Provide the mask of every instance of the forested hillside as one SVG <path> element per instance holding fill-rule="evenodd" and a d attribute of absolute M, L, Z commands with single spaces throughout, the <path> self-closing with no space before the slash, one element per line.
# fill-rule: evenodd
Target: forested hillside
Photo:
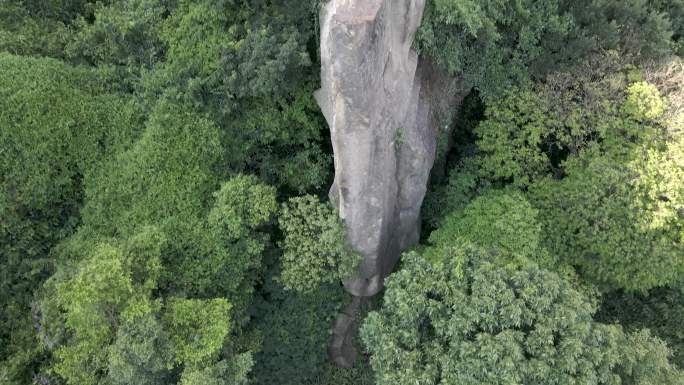
<path fill-rule="evenodd" d="M 466 88 L 465 100 L 445 106 L 453 117 L 440 122 L 435 162 L 423 204 L 421 242 L 405 252 L 381 293 L 365 300 L 356 315 L 358 357 L 352 368 L 338 368 L 327 359 L 333 321 L 356 298 L 343 287 L 364 259 L 347 241 L 345 224 L 328 196 L 336 167 L 330 129 L 313 95 L 321 86 L 320 0 L 0 0 L 0 385 L 56 385 L 360 385 L 593 384 L 684 385 L 684 21 L 684 0 L 428 0 L 413 46 L 418 55 Z"/>

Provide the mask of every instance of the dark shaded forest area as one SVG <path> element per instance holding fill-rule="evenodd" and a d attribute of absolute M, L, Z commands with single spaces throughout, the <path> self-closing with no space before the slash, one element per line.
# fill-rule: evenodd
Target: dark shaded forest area
<path fill-rule="evenodd" d="M 333 319 L 352 299 L 340 283 L 355 272 L 360 256 L 345 243 L 345 228 L 327 197 L 335 170 L 329 128 L 312 94 L 320 87 L 320 0 L 0 0 L 0 384 L 81 385 L 277 385 L 684 384 L 684 0 L 428 0 L 414 46 L 419 54 L 468 86 L 468 94 L 440 133 L 437 156 L 422 209 L 422 242 L 406 252 L 380 293 L 361 310 L 357 345 L 361 354 L 353 368 L 338 368 L 326 359 Z"/>

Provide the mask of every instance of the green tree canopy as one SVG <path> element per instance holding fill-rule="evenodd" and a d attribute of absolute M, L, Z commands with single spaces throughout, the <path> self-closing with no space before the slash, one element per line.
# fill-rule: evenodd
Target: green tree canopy
<path fill-rule="evenodd" d="M 681 362 L 680 285 L 684 270 L 684 65 L 681 58 L 684 0 L 428 0 L 415 44 L 422 64 L 452 76 L 453 86 L 470 95 L 429 101 L 440 136 L 424 212 L 426 237 L 403 261 L 403 268 L 388 278 L 387 295 L 365 324 L 362 334 L 368 347 L 357 369 L 336 369 L 325 363 L 332 322 L 349 299 L 341 283 L 355 272 L 360 257 L 345 245 L 345 230 L 335 210 L 322 199 L 331 180 L 333 152 L 326 123 L 312 94 L 320 84 L 319 0 L 0 0 L 0 384 L 121 385 L 372 384 L 370 358 L 379 384 L 485 383 L 554 384 L 671 384 L 684 377 L 668 363 L 668 347 L 642 327 L 665 339 Z M 600 320 L 621 325 L 603 325 L 592 318 L 602 292 Z M 359 322 L 376 299 L 364 300 Z M 383 0 L 389 8 L 405 1 Z"/>
<path fill-rule="evenodd" d="M 472 85 L 481 90 L 485 97 L 493 96 L 502 91 L 507 84 L 524 82 L 529 78 L 528 67 L 543 54 L 542 42 L 550 35 L 566 35 L 570 29 L 572 19 L 560 12 L 558 0 L 539 2 L 520 0 L 512 2 L 500 0 L 477 1 L 471 0 L 438 0 L 427 2 L 424 19 L 418 37 L 420 51 L 433 58 L 453 75 L 461 75 Z"/>
<path fill-rule="evenodd" d="M 172 239 L 164 253 L 164 264 L 169 267 L 162 286 L 168 290 L 189 295 L 218 296 L 228 295 L 236 309 L 245 309 L 253 281 L 246 278 L 246 273 L 259 267 L 265 240 L 257 228 L 270 220 L 270 215 L 276 211 L 275 189 L 261 184 L 253 177 L 236 176 L 222 185 L 219 178 L 227 172 L 219 169 L 223 157 L 218 128 L 201 115 L 185 111 L 183 107 L 168 101 L 161 101 L 152 113 L 144 133 L 131 149 L 118 155 L 114 160 L 103 165 L 89 181 L 86 191 L 86 204 L 84 208 L 84 235 L 91 231 L 105 235 L 126 237 L 139 226 L 150 224 L 157 225 Z"/>
<path fill-rule="evenodd" d="M 660 120 L 666 106 L 655 87 L 647 83 L 637 82 L 627 88 L 625 101 L 616 108 L 617 115 L 598 120 L 598 142 L 568 158 L 563 164 L 565 177 L 560 180 L 545 178 L 531 188 L 533 202 L 539 208 L 546 231 L 549 250 L 566 262 L 580 267 L 580 271 L 589 279 L 601 284 L 632 290 L 644 290 L 677 282 L 684 270 L 684 245 L 682 241 L 681 209 L 684 205 L 682 183 L 684 171 L 681 133 Z"/>
<path fill-rule="evenodd" d="M 217 358 L 230 329 L 229 314 L 231 306 L 224 298 L 208 300 L 173 298 L 167 302 L 167 309 L 164 315 L 164 322 L 168 329 L 173 347 L 175 359 L 178 363 L 185 363 L 190 366 L 201 364 L 212 361 Z"/>
<path fill-rule="evenodd" d="M 592 302 L 557 275 L 534 266 L 506 267 L 490 262 L 488 253 L 466 244 L 455 243 L 442 259 L 429 262 L 414 252 L 405 255 L 402 269 L 389 277 L 386 282 L 386 291 L 381 309 L 370 314 L 362 326 L 361 335 L 370 353 L 377 384 L 550 384 L 587 383 L 604 384 L 641 383 L 680 384 L 683 375 L 667 361 L 669 351 L 664 344 L 646 333 L 625 335 L 620 328 L 594 322 L 592 317 L 595 310 Z"/>
<path fill-rule="evenodd" d="M 578 73 L 561 71 L 549 75 L 545 82 L 521 88 L 510 88 L 499 98 L 487 102 L 484 118 L 474 129 L 478 151 L 471 162 L 477 164 L 479 176 L 488 180 L 514 184 L 522 188 L 547 175 L 560 179 L 563 175 L 562 161 L 582 150 L 613 137 L 630 141 L 634 138 L 622 136 L 628 126 L 637 127 L 626 119 L 631 116 L 629 104 L 643 99 L 637 94 L 628 98 L 629 81 L 639 76 L 630 65 L 626 65 L 615 51 L 599 57 L 594 57 L 579 64 Z M 660 100 L 656 94 L 653 100 Z"/>
<path fill-rule="evenodd" d="M 256 300 L 256 314 L 257 324 L 263 335 L 263 344 L 260 352 L 255 355 L 254 377 L 257 384 L 266 385 L 277 383 L 284 385 L 301 385 L 323 373 L 328 358 L 327 350 L 330 339 L 332 321 L 350 299 L 339 282 L 331 284 L 320 284 L 316 290 L 302 292 L 285 288 L 278 280 L 279 276 L 275 273 L 265 283 L 262 297 Z"/>
<path fill-rule="evenodd" d="M 633 290 L 645 290 L 655 287 L 676 282 L 684 271 L 684 245 L 682 241 L 681 212 L 683 192 L 681 182 L 684 177 L 684 169 L 681 163 L 681 145 L 672 144 L 667 152 L 638 148 L 633 160 L 626 163 L 607 154 L 588 152 L 579 158 L 567 163 L 567 177 L 560 181 L 545 179 L 533 187 L 533 200 L 542 215 L 549 250 L 558 254 L 561 260 L 579 267 L 581 272 L 586 278 L 605 285 Z"/>
<path fill-rule="evenodd" d="M 35 291 L 51 271 L 50 249 L 61 240 L 73 233 L 79 221 L 84 192 L 83 179 L 98 163 L 129 146 L 139 134 L 142 118 L 138 104 L 129 97 L 114 92 L 110 84 L 113 78 L 105 71 L 82 67 L 72 67 L 52 59 L 35 59 L 0 53 L 0 169 L 0 306 L 3 310 L 0 314 L 0 362 L 7 360 L 13 377 L 27 376 L 23 373 L 40 352 L 33 336 L 30 302 Z"/>
<path fill-rule="evenodd" d="M 148 227 L 126 242 L 111 240 L 107 243 L 91 244 L 74 240 L 63 246 L 62 253 L 86 254 L 86 257 L 71 256 L 72 262 L 66 264 L 49 280 L 41 305 L 44 346 L 55 350 L 54 372 L 70 384 L 140 384 L 187 383 L 210 375 L 221 384 L 245 380 L 252 366 L 251 351 L 240 352 L 231 329 L 236 325 L 242 325 L 242 312 L 238 317 L 232 317 L 232 306 L 226 297 L 206 298 L 157 297 L 161 290 L 160 281 L 165 269 L 161 255 L 174 240 L 165 237 L 158 230 Z M 248 292 L 237 298 L 243 301 Z M 241 313 L 246 305 L 241 303 Z"/>
<path fill-rule="evenodd" d="M 459 162 L 456 166 L 449 170 L 448 177 L 445 185 L 438 185 L 426 195 L 422 208 L 422 215 L 424 220 L 428 225 L 431 230 L 437 229 L 440 225 L 450 213 L 461 210 L 473 199 L 477 196 L 486 193 L 492 186 L 492 181 L 483 176 L 478 163 L 474 157 L 466 157 Z"/>
<path fill-rule="evenodd" d="M 509 263 L 519 263 L 526 260 L 532 260 L 547 268 L 557 268 L 556 263 L 543 246 L 543 229 L 537 218 L 539 213 L 527 200 L 521 191 L 512 190 L 492 190 L 474 199 L 462 209 L 454 212 L 447 216 L 440 227 L 431 234 L 428 240 L 430 246 L 425 253 L 428 259 L 433 255 L 437 257 L 454 244 L 461 242 L 472 243 L 495 254 L 501 254 L 499 262 L 504 264 Z"/>
<path fill-rule="evenodd" d="M 109 360 L 109 346 L 113 343 L 120 325 L 129 323 L 133 324 L 159 310 L 159 303 L 150 298 L 157 285 L 157 281 L 161 273 L 161 251 L 166 240 L 155 228 L 146 228 L 128 242 L 121 244 L 115 241 L 97 243 L 72 251 L 86 255 L 83 259 L 68 264 L 48 281 L 46 293 L 42 304 L 44 332 L 43 342 L 49 347 L 58 346 L 55 350 L 55 371 L 70 384 L 99 384 L 106 371 Z"/>
<path fill-rule="evenodd" d="M 505 1 L 501 0 L 476 1 L 470 0 L 436 0 L 427 2 L 425 17 L 418 36 L 419 47 L 422 53 L 433 58 L 453 75 L 461 76 L 469 83 L 480 91 L 485 99 L 498 96 L 510 85 L 522 85 L 531 79 L 541 79 L 548 73 L 573 66 L 589 56 L 608 50 L 618 50 L 631 62 L 640 62 L 661 58 L 680 47 L 680 32 L 681 0 L 668 0 L 656 4 L 643 0 L 616 1 L 596 0 L 557 0 L 538 2 L 530 0 Z"/>
<path fill-rule="evenodd" d="M 510 183 L 529 192 L 528 198 L 538 211 L 543 228 L 545 247 L 564 265 L 575 265 L 588 281 L 610 288 L 644 290 L 677 282 L 683 271 L 681 223 L 683 165 L 681 152 L 682 135 L 679 127 L 680 113 L 670 107 L 655 85 L 639 80 L 641 75 L 616 61 L 610 55 L 596 62 L 599 66 L 576 79 L 565 73 L 550 75 L 546 83 L 529 89 L 512 90 L 505 96 L 488 103 L 484 119 L 475 129 L 478 151 L 467 162 L 477 165 L 469 186 L 483 185 L 482 179 L 495 183 Z M 665 89 L 677 105 L 678 95 L 661 85 L 677 84 L 676 71 L 664 77 L 649 75 Z"/>
<path fill-rule="evenodd" d="M 350 249 L 346 242 L 344 227 L 332 207 L 319 201 L 315 196 L 309 196 L 291 198 L 283 207 L 279 219 L 279 225 L 285 236 L 283 241 L 282 280 L 285 287 L 303 292 L 316 290 L 323 284 L 338 283 L 352 276 L 361 257 Z"/>
<path fill-rule="evenodd" d="M 323 152 L 325 124 L 312 96 L 318 77 L 309 48 L 314 36 L 314 25 L 309 22 L 317 8 L 312 1 L 291 2 L 282 0 L 263 2 L 223 0 L 219 1 L 180 1 L 168 10 L 169 16 L 163 20 L 158 36 L 164 48 L 164 59 L 141 79 L 142 93 L 152 99 L 159 95 L 166 95 L 183 100 L 194 109 L 208 114 L 222 129 L 222 140 L 228 165 L 234 172 L 256 173 L 266 182 L 294 192 L 303 192 L 319 188 L 326 181 L 331 163 L 330 157 Z"/>
<path fill-rule="evenodd" d="M 670 286 L 653 289 L 646 294 L 627 292 L 620 290 L 604 294 L 597 318 L 603 322 L 618 323 L 624 326 L 626 330 L 631 331 L 641 329 L 649 329 L 660 338 L 667 342 L 673 353 L 672 361 L 678 365 L 680 369 L 684 368 L 684 332 L 681 327 L 681 321 L 684 317 L 684 282 Z"/>

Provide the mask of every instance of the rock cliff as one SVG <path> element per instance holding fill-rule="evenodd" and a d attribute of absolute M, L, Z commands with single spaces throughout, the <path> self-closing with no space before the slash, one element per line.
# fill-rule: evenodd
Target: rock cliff
<path fill-rule="evenodd" d="M 330 197 L 346 227 L 349 244 L 364 257 L 356 276 L 344 283 L 346 289 L 356 297 L 371 297 L 382 289 L 384 278 L 392 271 L 402 251 L 418 241 L 420 229 L 420 209 L 435 156 L 438 125 L 430 101 L 437 99 L 454 99 L 458 92 L 452 92 L 454 81 L 440 74 L 429 62 L 421 60 L 412 48 L 414 37 L 421 21 L 426 0 L 329 0 L 321 10 L 321 63 L 322 87 L 315 95 L 330 127 L 334 155 L 335 179 L 330 191 Z M 348 365 L 354 354 L 350 344 L 350 335 L 354 330 L 354 306 L 360 302 L 357 298 L 335 322 L 330 356 L 340 365 Z"/>
<path fill-rule="evenodd" d="M 371 296 L 381 291 L 383 278 L 393 269 L 401 251 L 419 239 L 419 212 L 435 151 L 435 137 L 427 123 L 428 111 L 420 101 L 420 77 L 418 71 L 418 56 L 412 49 L 413 38 L 422 18 L 424 0 L 331 0 L 324 6 L 321 16 L 322 87 L 316 96 L 330 127 L 334 152 L 335 180 L 329 194 L 346 226 L 350 245 L 364 257 L 357 276 L 344 285 L 354 296 Z"/>

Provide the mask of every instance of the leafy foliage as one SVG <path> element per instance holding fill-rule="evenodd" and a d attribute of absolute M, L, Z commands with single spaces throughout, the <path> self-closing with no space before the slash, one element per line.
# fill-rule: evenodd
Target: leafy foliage
<path fill-rule="evenodd" d="M 148 313 L 132 322 L 125 323 L 118 329 L 114 343 L 109 347 L 107 374 L 109 381 L 117 385 L 160 385 L 170 383 L 172 377 L 170 372 L 172 357 L 170 357 L 172 350 L 167 332 L 162 328 L 161 323 L 153 314 Z"/>
<path fill-rule="evenodd" d="M 427 3 L 425 17 L 418 36 L 419 45 L 422 52 L 434 58 L 451 73 L 462 75 L 467 81 L 480 90 L 485 98 L 495 95 L 504 89 L 507 84 L 525 82 L 528 78 L 527 67 L 540 57 L 542 50 L 542 42 L 548 34 L 565 35 L 569 29 L 571 19 L 560 13 L 558 1 L 535 2 L 524 0 L 513 2 L 494 0 L 483 1 L 461 0 L 438 0 Z"/>
<path fill-rule="evenodd" d="M 545 83 L 519 89 L 511 88 L 500 98 L 489 102 L 485 114 L 485 118 L 474 130 L 478 152 L 472 161 L 478 165 L 480 176 L 492 181 L 501 181 L 523 187 L 547 175 L 560 179 L 564 173 L 562 162 L 580 151 L 606 139 L 607 135 L 619 136 L 625 127 L 624 115 L 630 116 L 630 102 L 626 102 L 629 78 L 636 77 L 614 52 L 583 62 L 579 74 L 572 72 L 560 72 L 549 75 Z M 635 103 L 642 99 L 636 94 L 631 100 Z M 654 102 L 661 99 L 654 94 Z"/>
<path fill-rule="evenodd" d="M 666 101 L 660 95 L 658 90 L 654 85 L 644 82 L 638 82 L 629 86 L 627 90 L 627 96 L 624 107 L 625 113 L 634 119 L 641 121 L 648 121 L 660 118 L 664 114 Z"/>
<path fill-rule="evenodd" d="M 174 233 L 178 228 L 167 224 L 160 210 L 156 215 L 143 216 L 138 227 L 155 220 L 165 231 L 154 237 L 162 240 L 153 248 L 140 243 L 139 236 L 133 236 L 128 242 L 132 255 L 127 258 L 117 255 L 115 249 L 90 246 L 89 238 L 101 239 L 103 235 L 93 235 L 91 227 L 82 228 L 78 235 L 61 246 L 61 253 L 68 260 L 77 261 L 79 273 L 72 277 L 64 275 L 70 268 L 55 276 L 57 306 L 66 312 L 67 335 L 72 331 L 77 335 L 63 342 L 56 340 L 51 344 L 58 344 L 56 372 L 70 383 L 99 383 L 98 373 L 108 368 L 121 373 L 120 380 L 124 381 L 137 373 L 152 383 L 169 379 L 171 368 L 184 364 L 183 379 L 215 372 L 218 379 L 243 378 L 251 367 L 251 358 L 244 355 L 239 366 L 220 364 L 224 343 L 232 327 L 244 325 L 245 312 L 251 297 L 255 277 L 252 271 L 258 269 L 265 239 L 255 230 L 269 219 L 276 206 L 273 189 L 259 184 L 255 177 L 235 177 L 226 182 L 215 195 L 216 202 L 206 218 L 196 222 L 206 234 L 198 232 L 188 234 L 199 238 L 188 238 L 187 232 Z M 168 284 L 169 272 L 178 268 L 169 257 L 180 248 L 189 248 L 189 252 L 204 249 L 207 256 L 215 256 L 211 262 L 193 266 L 196 270 L 183 272 L 189 277 L 194 273 L 205 278 L 208 273 L 198 273 L 197 269 L 211 269 L 214 275 L 195 282 L 208 286 L 195 288 L 195 293 L 213 294 L 220 297 L 209 299 L 171 298 L 163 310 L 158 299 L 150 296 L 154 293 L 185 294 L 188 289 Z M 46 322 L 53 326 L 61 323 L 58 313 L 49 311 L 51 295 L 47 294 L 43 311 L 57 315 Z M 141 330 L 142 335 L 136 335 L 139 322 L 147 322 L 163 330 Z M 137 345 L 123 346 L 118 342 L 138 338 Z M 228 316 L 229 300 L 234 302 L 232 309 L 238 316 Z M 121 260 L 139 261 L 127 268 Z M 200 256 L 189 254 L 175 254 L 179 257 L 196 258 Z M 145 291 L 137 295 L 136 280 Z M 146 193 L 150 188 L 137 181 Z M 141 354 L 147 354 L 146 360 L 138 361 Z M 224 279 L 215 282 L 214 277 L 224 275 Z M 140 173 L 133 168 L 133 176 L 140 177 Z M 132 229 L 136 222 L 125 222 Z M 163 314 L 162 322 L 154 321 Z M 191 210 L 182 214 L 198 214 Z M 88 257 L 94 251 L 98 257 Z M 149 265 L 155 273 L 145 269 Z M 101 349 L 112 344 L 112 349 Z M 156 201 L 162 206 L 168 202 Z M 103 309 L 100 314 L 95 309 Z"/>
<path fill-rule="evenodd" d="M 231 305 L 223 298 L 210 300 L 182 299 L 171 299 L 167 304 L 167 310 L 164 315 L 164 321 L 170 333 L 170 339 L 172 343 L 176 361 L 185 363 L 191 366 L 209 361 L 217 357 L 229 330 L 229 313 Z"/>
<path fill-rule="evenodd" d="M 53 60 L 43 59 L 26 59 L 0 53 L 2 69 L 2 130 L 0 137 L 2 144 L 2 190 L 3 246 L 7 253 L 21 251 L 33 256 L 42 254 L 55 241 L 74 228 L 83 194 L 82 179 L 98 162 L 127 147 L 136 137 L 141 117 L 135 103 L 122 96 L 111 93 L 99 83 L 108 81 L 105 74 L 82 68 L 72 68 Z"/>
<path fill-rule="evenodd" d="M 650 83 L 655 85 L 660 93 L 667 100 L 666 107 L 667 107 L 662 119 L 673 134 L 681 133 L 684 126 L 684 59 L 674 56 L 663 62 L 652 65 L 645 69 L 645 79 Z"/>
<path fill-rule="evenodd" d="M 73 37 L 65 47 L 65 51 L 70 60 L 81 61 L 86 61 L 92 64 L 111 64 L 128 67 L 129 71 L 138 71 L 140 67 L 148 68 L 160 60 L 163 54 L 164 48 L 160 40 L 160 35 L 166 8 L 163 1 L 155 0 L 130 0 L 126 1 L 113 1 L 95 4 L 92 17 L 84 17 L 90 15 L 80 15 L 73 23 L 75 32 Z"/>
<path fill-rule="evenodd" d="M 73 9 L 55 7 L 50 3 L 61 3 L 48 1 L 29 1 L 1 0 L 0 5 L 0 51 L 25 56 L 62 58 L 66 57 L 64 50 L 70 39 L 72 34 L 69 28 L 70 18 L 74 16 Z M 82 2 L 74 1 L 72 2 L 78 8 L 77 4 Z M 64 15 L 59 15 L 59 11 L 66 11 Z"/>
<path fill-rule="evenodd" d="M 306 47 L 307 35 L 311 33 L 310 26 L 296 24 L 297 19 L 308 15 L 311 8 L 306 1 L 296 5 L 279 1 L 272 2 L 270 6 L 265 2 L 254 3 L 254 9 L 237 5 L 244 1 L 225 0 L 217 2 L 202 1 L 198 2 L 180 1 L 165 23 L 162 39 L 168 47 L 165 66 L 166 74 L 176 77 L 176 83 L 187 87 L 187 93 L 194 97 L 210 97 L 203 91 L 217 88 L 235 97 L 271 95 L 280 91 L 291 91 L 278 81 L 285 78 L 294 85 L 301 74 L 298 69 L 311 63 Z"/>
<path fill-rule="evenodd" d="M 521 192 L 514 190 L 492 190 L 476 198 L 462 209 L 454 212 L 446 217 L 441 226 L 431 234 L 428 241 L 431 246 L 426 253 L 427 259 L 432 255 L 438 255 L 459 242 L 471 243 L 485 249 L 491 250 L 492 254 L 501 253 L 501 263 L 514 263 L 526 260 L 532 260 L 548 268 L 557 268 L 556 263 L 544 248 L 542 226 L 537 220 L 538 212 L 526 199 Z"/>
<path fill-rule="evenodd" d="M 355 363 L 355 366 L 351 368 L 340 368 L 331 363 L 327 363 L 324 368 L 323 373 L 306 382 L 302 385 L 371 385 L 375 384 L 372 370 L 367 360 Z"/>
<path fill-rule="evenodd" d="M 504 267 L 488 262 L 487 253 L 466 245 L 455 244 L 442 258 L 430 264 L 415 252 L 404 256 L 404 268 L 389 277 L 383 305 L 379 311 L 370 314 L 361 330 L 362 337 L 372 355 L 371 360 L 378 384 L 450 384 L 569 383 L 577 381 L 604 384 L 655 382 L 665 384 L 679 384 L 681 373 L 666 360 L 668 351 L 659 340 L 651 338 L 648 334 L 624 335 L 619 328 L 597 323 L 592 320 L 594 309 L 590 301 L 555 274 L 535 267 Z M 656 358 L 647 362 L 641 360 L 649 355 Z"/>
<path fill-rule="evenodd" d="M 200 216 L 212 193 L 218 187 L 218 176 L 214 172 L 222 157 L 218 128 L 211 122 L 200 115 L 191 113 L 171 101 L 162 99 L 154 109 L 139 140 L 128 150 L 118 154 L 116 158 L 104 164 L 87 182 L 86 189 L 87 201 L 83 211 L 84 222 L 102 233 L 129 235 L 137 226 L 156 222 L 163 218 L 181 217 L 184 221 L 196 219 Z"/>
<path fill-rule="evenodd" d="M 282 244 L 283 252 L 283 262 L 282 281 L 286 288 L 304 292 L 315 290 L 323 284 L 328 283 L 337 283 L 350 277 L 354 272 L 360 257 L 346 245 L 344 229 L 335 212 L 330 206 L 322 203 L 315 197 L 309 196 L 292 198 L 283 206 L 279 221 L 279 225 L 285 236 Z"/>
<path fill-rule="evenodd" d="M 642 0 L 630 0 L 617 2 L 602 0 L 589 0 L 573 1 L 565 0 L 562 6 L 564 10 L 568 10 L 573 16 L 575 26 L 569 40 L 572 49 L 577 53 L 614 49 L 619 50 L 624 56 L 637 61 L 647 59 L 659 59 L 669 52 L 672 46 L 673 28 L 679 28 L 672 21 L 677 18 L 677 10 L 669 7 L 657 6 L 648 1 Z"/>
<path fill-rule="evenodd" d="M 143 383 L 155 384 L 172 382 L 177 369 L 183 368 L 181 382 L 190 381 L 197 376 L 216 375 L 216 381 L 244 381 L 251 367 L 251 356 L 249 352 L 239 354 L 223 353 L 234 321 L 229 315 L 231 306 L 226 298 L 198 299 L 171 297 L 164 306 L 154 295 L 160 289 L 159 280 L 164 269 L 161 253 L 172 241 L 153 228 L 148 228 L 119 247 L 104 243 L 79 249 L 83 244 L 73 241 L 65 246 L 62 252 L 93 253 L 70 268 L 62 268 L 49 282 L 48 290 L 54 286 L 56 292 L 45 296 L 41 307 L 46 316 L 44 320 L 46 333 L 44 342 L 48 347 L 56 345 L 55 372 L 71 384 L 97 384 L 111 382 L 124 384 Z M 237 361 L 228 365 L 225 359 Z M 64 329 L 58 327 L 63 321 Z"/>
<path fill-rule="evenodd" d="M 479 139 L 477 143 L 478 147 L 484 154 L 480 166 L 481 170 L 492 179 L 512 180 L 517 185 L 525 186 L 531 181 L 549 173 L 552 167 L 549 157 L 542 149 L 550 142 L 553 134 L 559 130 L 559 123 L 550 116 L 550 100 L 546 99 L 530 90 L 518 92 L 509 90 L 504 97 L 493 102 L 487 107 L 485 120 L 474 130 Z"/>
<path fill-rule="evenodd" d="M 44 340 L 49 346 L 61 342 L 55 353 L 55 371 L 70 384 L 97 384 L 109 361 L 109 351 L 107 347 L 113 342 L 120 324 L 133 323 L 156 310 L 158 306 L 150 297 L 160 273 L 160 252 L 165 239 L 154 228 L 147 228 L 126 244 L 105 243 L 95 244 L 84 250 L 76 249 L 72 251 L 88 253 L 87 257 L 52 277 L 48 283 L 48 290 L 51 294 L 45 298 L 42 306 L 47 316 L 43 322 L 51 325 Z M 49 334 L 63 316 L 64 329 L 61 333 Z M 50 320 L 50 315 L 57 318 Z"/>
<path fill-rule="evenodd" d="M 681 321 L 684 316 L 684 292 L 680 286 L 666 287 L 653 289 L 646 295 L 617 291 L 605 294 L 602 299 L 601 307 L 597 314 L 597 318 L 603 322 L 618 323 L 624 326 L 627 330 L 648 329 L 657 336 L 667 342 L 673 353 L 673 362 L 678 365 L 680 369 L 684 367 L 684 333 L 681 327 Z"/>
<path fill-rule="evenodd" d="M 247 7 L 243 1 L 224 0 L 219 2 L 205 1 L 196 2 L 180 1 L 163 23 L 159 37 L 166 48 L 164 62 L 143 78 L 144 93 L 151 95 L 168 94 L 185 101 L 193 108 L 209 114 L 225 132 L 222 143 L 227 150 L 228 164 L 235 172 L 254 172 L 262 176 L 266 182 L 299 192 L 321 187 L 329 174 L 330 158 L 322 152 L 324 122 L 312 96 L 315 76 L 311 68 L 312 61 L 307 45 L 313 34 L 312 25 L 301 22 L 315 9 L 309 1 L 293 3 L 284 1 L 258 2 Z"/>
<path fill-rule="evenodd" d="M 51 273 L 49 251 L 54 245 L 75 231 L 78 224 L 83 197 L 83 176 L 92 171 L 96 164 L 130 145 L 138 134 L 141 116 L 139 107 L 131 98 L 114 93 L 106 84 L 112 80 L 107 72 L 80 67 L 71 67 L 53 59 L 33 59 L 0 53 L 0 200 L 0 305 L 3 309 L 0 316 L 0 362 L 10 359 L 9 365 L 18 367 L 12 377 L 22 378 L 28 374 L 23 372 L 40 353 L 36 350 L 30 303 L 34 292 Z"/>
<path fill-rule="evenodd" d="M 644 0 L 615 1 L 601 0 L 558 0 L 539 2 L 520 0 L 510 2 L 495 0 L 482 1 L 462 0 L 436 0 L 427 3 L 425 18 L 418 36 L 419 47 L 423 53 L 433 58 L 451 73 L 462 77 L 480 91 L 485 99 L 498 96 L 511 85 L 523 86 L 529 79 L 540 79 L 551 72 L 572 67 L 591 55 L 609 50 L 618 50 L 631 63 L 663 58 L 674 49 L 681 49 L 681 0 L 652 3 Z"/>
<path fill-rule="evenodd" d="M 231 360 L 222 360 L 211 366 L 197 370 L 184 371 L 180 381 L 180 385 L 247 385 L 249 381 L 247 376 L 252 366 L 252 359 L 250 355 L 245 353 Z"/>
<path fill-rule="evenodd" d="M 479 151 L 472 161 L 478 164 L 480 177 L 495 182 L 511 183 L 523 188 L 530 187 L 530 199 L 539 211 L 545 234 L 547 248 L 565 264 L 576 265 L 587 280 L 606 286 L 642 290 L 676 282 L 682 273 L 681 221 L 679 211 L 681 207 L 681 133 L 672 126 L 672 120 L 661 119 L 668 106 L 654 85 L 641 81 L 626 85 L 628 79 L 638 77 L 629 71 L 619 71 L 611 75 L 604 72 L 595 81 L 585 78 L 579 83 L 562 74 L 552 75 L 546 85 L 530 90 L 520 90 L 489 104 L 484 121 L 475 129 Z M 553 107 L 550 100 L 568 101 Z"/>
<path fill-rule="evenodd" d="M 341 369 L 325 363 L 331 321 L 348 299 L 340 282 L 352 274 L 359 257 L 345 246 L 344 229 L 333 209 L 317 198 L 330 180 L 332 156 L 326 125 L 312 94 L 318 86 L 318 0 L 0 0 L 0 308 L 0 383 L 104 385 L 352 384 L 509 383 L 675 384 L 684 377 L 668 361 L 669 347 L 641 327 L 666 340 L 681 365 L 680 294 L 677 288 L 683 274 L 684 94 L 681 56 L 683 0 L 485 0 L 429 0 L 416 45 L 424 59 L 442 65 L 459 85 L 474 87 L 455 120 L 446 97 L 433 111 L 442 126 L 454 122 L 454 137 L 441 141 L 424 213 L 430 238 L 404 259 L 404 268 L 390 277 L 384 303 L 362 329 L 368 348 L 357 368 Z M 626 329 L 594 322 L 595 284 L 605 293 L 597 320 L 621 323 Z"/>
<path fill-rule="evenodd" d="M 272 278 L 268 280 L 264 296 L 256 305 L 258 325 L 263 334 L 263 348 L 256 356 L 255 379 L 257 384 L 267 384 L 300 385 L 321 374 L 327 360 L 327 349 L 330 339 L 332 321 L 342 309 L 348 297 L 339 283 L 331 284 L 321 284 L 318 289 L 306 292 L 285 289 Z"/>
<path fill-rule="evenodd" d="M 617 369 L 623 384 L 650 384 L 654 383 L 663 384 L 682 384 L 684 380 L 682 376 L 682 370 L 677 368 L 668 361 L 671 354 L 669 349 L 663 341 L 657 338 L 653 338 L 647 330 L 629 334 L 622 345 L 625 349 L 622 355 L 622 360 Z"/>
<path fill-rule="evenodd" d="M 268 236 L 263 229 L 277 210 L 274 188 L 260 183 L 255 176 L 237 176 L 224 183 L 219 191 L 214 194 L 216 201 L 208 216 L 209 236 L 206 252 L 211 259 L 200 263 L 204 271 L 197 271 L 197 277 L 190 282 L 206 282 L 207 292 L 226 295 L 230 298 L 237 313 L 242 314 L 246 309 L 253 293 L 253 288 L 258 279 L 262 260 L 261 256 L 265 252 L 268 242 Z"/>
<path fill-rule="evenodd" d="M 483 177 L 477 163 L 471 158 L 466 158 L 455 167 L 450 170 L 446 185 L 439 185 L 427 194 L 421 211 L 425 221 L 432 229 L 438 228 L 448 214 L 462 209 L 473 199 L 477 196 L 483 194 L 488 191 L 492 184 L 487 178 Z"/>
<path fill-rule="evenodd" d="M 223 184 L 214 196 L 215 202 L 211 209 L 212 192 L 218 188 L 220 174 L 216 171 L 224 153 L 220 145 L 218 128 L 209 121 L 195 114 L 183 111 L 182 107 L 164 100 L 154 110 L 143 135 L 133 147 L 102 167 L 88 185 L 87 192 L 88 200 L 84 209 L 84 223 L 102 234 L 127 236 L 138 226 L 155 223 L 173 240 L 164 253 L 164 264 L 169 267 L 162 286 L 177 292 L 210 296 L 228 295 L 236 309 L 245 310 L 255 277 L 247 278 L 245 273 L 258 268 L 265 239 L 256 229 L 269 220 L 276 207 L 274 189 L 259 184 L 254 177 L 236 177 Z"/>
<path fill-rule="evenodd" d="M 539 208 L 548 238 L 548 248 L 566 262 L 577 265 L 586 277 L 599 283 L 631 290 L 646 290 L 656 286 L 672 283 L 680 279 L 684 267 L 680 211 L 682 204 L 682 167 L 678 153 L 682 145 L 672 144 L 665 152 L 647 148 L 635 148 L 634 160 L 624 163 L 614 153 L 604 154 L 591 151 L 567 164 L 567 177 L 560 181 L 546 179 L 533 188 L 534 204 Z"/>
<path fill-rule="evenodd" d="M 672 37 L 675 53 L 681 57 L 684 57 L 684 2 L 681 0 L 661 0 L 655 2 L 659 10 L 667 13 L 670 22 L 673 28 L 673 35 Z"/>

